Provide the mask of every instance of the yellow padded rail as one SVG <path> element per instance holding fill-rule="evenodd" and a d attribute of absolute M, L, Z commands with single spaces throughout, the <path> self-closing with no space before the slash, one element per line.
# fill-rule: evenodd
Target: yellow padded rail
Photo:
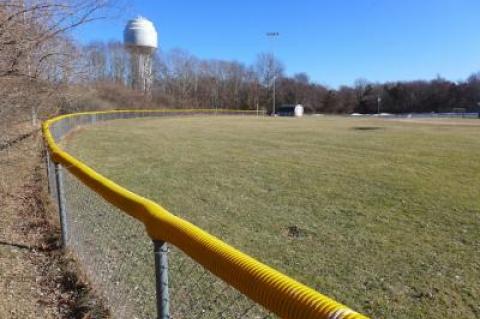
<path fill-rule="evenodd" d="M 176 246 L 212 273 L 226 282 L 254 301 L 282 318 L 295 319 L 362 319 L 366 317 L 300 283 L 234 248 L 212 235 L 187 221 L 175 216 L 158 204 L 130 191 L 98 173 L 91 168 L 63 150 L 56 143 L 50 131 L 50 126 L 55 123 L 71 117 L 106 113 L 123 112 L 142 112 L 138 110 L 90 112 L 65 115 L 53 118 L 43 123 L 43 132 L 45 140 L 54 162 L 61 164 L 86 185 L 101 196 L 107 201 L 131 216 L 143 222 L 149 235 L 152 239 L 166 241 Z M 165 113 L 216 112 L 213 110 L 160 110 Z"/>

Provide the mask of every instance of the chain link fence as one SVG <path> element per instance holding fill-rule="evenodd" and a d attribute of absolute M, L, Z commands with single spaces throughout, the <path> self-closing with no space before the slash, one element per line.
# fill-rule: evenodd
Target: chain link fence
<path fill-rule="evenodd" d="M 69 172 L 68 167 L 62 167 L 47 156 L 49 189 L 58 206 L 62 227 L 62 237 L 65 248 L 75 256 L 93 287 L 104 299 L 114 318 L 275 318 L 273 315 L 206 270 L 176 247 L 160 242 L 153 243 L 147 234 L 143 223 L 131 217 L 109 203 Z M 110 120 L 149 116 L 177 115 L 185 113 L 133 112 L 90 114 L 66 118 L 51 125 L 50 131 L 57 143 L 75 127 Z M 188 113 L 194 115 L 203 113 Z"/>

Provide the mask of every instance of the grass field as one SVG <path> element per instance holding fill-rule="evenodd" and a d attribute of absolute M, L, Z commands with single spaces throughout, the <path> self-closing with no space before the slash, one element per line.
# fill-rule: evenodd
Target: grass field
<path fill-rule="evenodd" d="M 121 120 L 79 130 L 68 139 L 67 148 L 71 153 L 108 177 L 131 190 L 157 201 L 173 213 L 189 220 L 236 247 L 357 310 L 377 318 L 480 318 L 480 125 L 436 125 L 374 119 L 358 119 L 334 117 L 284 118 L 212 117 Z"/>

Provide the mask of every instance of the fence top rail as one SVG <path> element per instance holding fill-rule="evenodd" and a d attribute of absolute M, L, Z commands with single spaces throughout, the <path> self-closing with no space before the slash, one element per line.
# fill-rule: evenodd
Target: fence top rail
<path fill-rule="evenodd" d="M 52 125 L 68 118 L 79 117 L 86 115 L 124 113 L 160 112 L 167 113 L 203 113 L 207 114 L 217 112 L 228 114 L 246 113 L 242 111 L 190 109 L 188 110 L 123 110 L 77 113 L 58 116 L 44 122 L 42 126 L 45 141 L 54 162 L 60 163 L 87 186 L 115 206 L 131 216 L 139 220 L 145 225 L 148 235 L 154 240 L 160 240 L 168 242 L 176 246 L 208 270 L 247 296 L 251 299 L 282 318 L 297 319 L 361 319 L 368 318 L 339 303 L 243 253 L 189 222 L 170 213 L 160 205 L 125 188 L 106 178 L 62 149 L 56 142 L 50 130 Z"/>

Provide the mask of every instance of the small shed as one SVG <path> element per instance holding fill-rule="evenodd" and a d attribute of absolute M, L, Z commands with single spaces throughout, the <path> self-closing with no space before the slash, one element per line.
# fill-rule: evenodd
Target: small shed
<path fill-rule="evenodd" d="M 294 113 L 295 117 L 302 117 L 304 114 L 304 108 L 301 104 L 297 104 L 294 109 Z"/>
<path fill-rule="evenodd" d="M 304 108 L 302 105 L 298 104 L 296 105 L 282 105 L 282 106 L 278 108 L 277 114 L 280 116 L 289 116 L 294 117 L 292 116 L 299 117 L 300 117 L 304 115 Z"/>

